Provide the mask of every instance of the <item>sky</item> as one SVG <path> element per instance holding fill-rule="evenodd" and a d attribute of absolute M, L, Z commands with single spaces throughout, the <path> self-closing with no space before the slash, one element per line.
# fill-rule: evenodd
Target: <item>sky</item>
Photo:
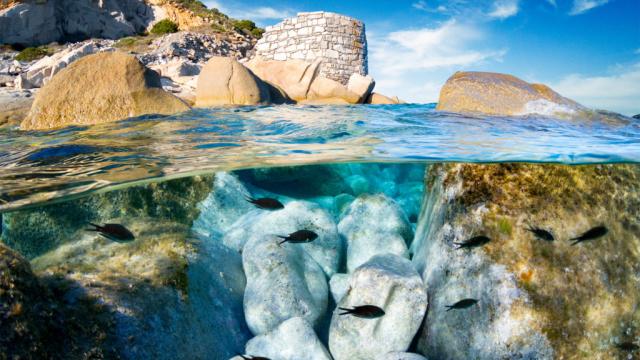
<path fill-rule="evenodd" d="M 526 81 L 547 84 L 560 93 L 589 107 L 614 111 L 629 115 L 640 114 L 640 0 L 369 0 L 204 0 L 207 6 L 217 8 L 234 18 L 254 20 L 260 26 L 273 25 L 302 11 L 330 11 L 354 17 L 365 22 L 369 54 L 369 72 L 376 81 L 376 91 L 389 96 L 396 95 L 405 101 L 422 103 L 437 102 L 440 89 L 449 76 L 458 71 L 488 71 L 512 74 Z"/>

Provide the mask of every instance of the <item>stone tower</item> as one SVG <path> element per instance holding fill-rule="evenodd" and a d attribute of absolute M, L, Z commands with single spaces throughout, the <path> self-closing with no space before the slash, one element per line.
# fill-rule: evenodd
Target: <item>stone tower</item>
<path fill-rule="evenodd" d="M 296 17 L 287 19 L 280 23 L 266 28 L 266 32 L 256 45 L 256 56 L 260 57 L 265 60 L 283 60 L 296 59 L 313 62 L 319 59 L 322 61 L 320 68 L 320 75 L 337 81 L 345 85 L 353 73 L 368 75 L 367 50 L 367 45 L 364 22 L 342 15 L 326 12 L 307 12 L 305 13 L 298 13 Z"/>

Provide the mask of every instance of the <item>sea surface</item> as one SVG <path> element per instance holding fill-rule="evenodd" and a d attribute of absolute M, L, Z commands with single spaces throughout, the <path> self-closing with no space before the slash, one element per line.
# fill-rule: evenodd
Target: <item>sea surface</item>
<path fill-rule="evenodd" d="M 77 126 L 49 132 L 24 132 L 14 129 L 0 130 L 0 212 L 46 202 L 59 201 L 96 192 L 147 182 L 221 171 L 278 166 L 331 163 L 409 163 L 466 162 L 481 163 L 520 162 L 576 164 L 640 163 L 640 121 L 614 114 L 593 112 L 561 117 L 530 115 L 517 117 L 471 116 L 435 111 L 435 104 L 355 106 L 283 106 L 201 109 L 171 116 L 145 116 L 118 122 L 93 126 Z"/>

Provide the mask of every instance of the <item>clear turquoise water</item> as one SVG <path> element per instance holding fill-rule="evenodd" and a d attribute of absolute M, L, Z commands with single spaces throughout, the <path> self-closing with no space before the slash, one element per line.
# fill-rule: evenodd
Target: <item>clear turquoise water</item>
<path fill-rule="evenodd" d="M 13 129 L 0 130 L 0 211 L 19 208 L 37 203 L 66 199 L 79 195 L 153 180 L 174 178 L 215 171 L 322 163 L 381 162 L 403 163 L 414 162 L 527 162 L 577 164 L 592 164 L 626 162 L 640 163 L 640 121 L 618 115 L 590 113 L 571 118 L 557 118 L 541 116 L 509 117 L 469 116 L 435 111 L 435 104 L 420 105 L 410 104 L 385 106 L 292 106 L 201 109 L 173 116 L 149 116 L 103 125 L 74 127 L 48 132 L 23 132 Z"/>

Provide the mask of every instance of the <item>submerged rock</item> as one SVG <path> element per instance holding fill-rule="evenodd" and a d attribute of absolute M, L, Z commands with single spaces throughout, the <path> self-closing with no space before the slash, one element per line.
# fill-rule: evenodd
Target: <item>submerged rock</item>
<path fill-rule="evenodd" d="M 342 262 L 344 249 L 343 242 L 338 233 L 336 225 L 330 214 L 318 205 L 304 201 L 291 201 L 286 203 L 284 209 L 274 211 L 254 210 L 249 212 L 230 227 L 222 239 L 224 244 L 238 251 L 244 251 L 248 243 L 255 239 L 275 239 L 282 241 L 277 235 L 286 236 L 298 230 L 310 230 L 317 234 L 318 238 L 309 243 L 299 244 L 284 243 L 281 247 L 289 247 L 298 248 L 308 254 L 316 261 L 326 274 L 330 276 L 337 271 Z"/>
<path fill-rule="evenodd" d="M 263 334 L 272 330 L 284 321 L 296 317 L 301 317 L 314 326 L 318 324 L 320 318 L 325 314 L 328 304 L 328 288 L 326 279 L 321 267 L 301 248 L 297 246 L 279 245 L 279 239 L 267 235 L 260 237 L 253 237 L 246 245 L 243 252 L 243 266 L 247 280 L 244 298 L 245 317 L 249 327 L 254 334 Z"/>
<path fill-rule="evenodd" d="M 363 195 L 354 200 L 344 214 L 338 226 L 339 233 L 347 240 L 347 271 L 351 272 L 374 256 L 380 254 L 389 253 L 408 258 L 409 254 L 407 245 L 413 238 L 412 228 L 401 208 L 392 200 L 385 196 L 381 195 Z"/>
<path fill-rule="evenodd" d="M 87 125 L 115 121 L 145 114 L 170 114 L 186 111 L 190 108 L 176 97 L 162 90 L 158 74 L 145 68 L 141 63 L 132 56 L 116 52 L 108 52 L 86 56 L 74 62 L 54 76 L 38 93 L 27 117 L 21 124 L 22 130 L 48 129 L 71 125 Z"/>
<path fill-rule="evenodd" d="M 639 338 L 640 314 L 635 308 L 640 300 L 638 266 L 640 255 L 638 249 L 640 190 L 638 166 L 627 165 L 570 166 L 530 164 L 449 164 L 430 167 L 426 183 L 428 195 L 414 241 L 414 263 L 420 270 L 430 294 L 430 309 L 417 346 L 419 351 L 435 358 L 453 359 L 464 358 L 489 359 L 516 358 L 530 359 L 581 358 L 617 358 L 620 354 L 615 344 Z M 608 227 L 608 235 L 572 246 L 570 240 L 599 225 Z M 492 240 L 483 246 L 468 250 L 457 250 L 452 244 L 479 235 L 487 236 Z M 478 299 L 478 303 L 472 307 L 447 311 L 447 306 L 466 298 Z M 552 242 L 537 238 L 528 227 L 538 227 L 551 232 L 556 239 Z"/>
<path fill-rule="evenodd" d="M 245 353 L 249 355 L 267 357 L 272 359 L 291 360 L 330 360 L 331 356 L 325 347 L 320 341 L 316 335 L 313 328 L 305 319 L 299 317 L 295 317 L 281 323 L 277 328 L 270 332 L 253 338 L 247 343 Z"/>
<path fill-rule="evenodd" d="M 349 287 L 349 274 L 343 274 L 337 273 L 332 276 L 329 283 L 330 287 L 331 294 L 335 303 L 339 303 L 346 293 Z"/>
<path fill-rule="evenodd" d="M 403 352 L 393 352 L 377 357 L 376 356 L 375 360 L 426 360 L 428 359 L 423 356 L 418 354 Z"/>
<path fill-rule="evenodd" d="M 390 254 L 385 254 L 374 257 L 354 271 L 349 280 L 349 288 L 337 307 L 348 308 L 364 305 L 374 305 L 383 309 L 385 313 L 382 317 L 371 319 L 363 319 L 348 315 L 339 315 L 340 309 L 334 310 L 329 335 L 329 345 L 331 353 L 336 360 L 349 359 L 360 359 L 365 360 L 374 359 L 382 354 L 406 351 L 409 347 L 415 334 L 421 325 L 427 306 L 427 295 L 420 277 L 409 260 Z"/>
<path fill-rule="evenodd" d="M 224 105 L 250 105 L 265 104 L 270 102 L 270 98 L 269 91 L 266 85 L 249 70 L 233 58 L 221 57 L 212 57 L 205 65 L 202 70 L 198 79 L 198 84 L 196 90 L 196 106 L 201 107 L 206 107 Z"/>
<path fill-rule="evenodd" d="M 545 85 L 539 84 L 531 84 L 513 76 L 505 74 L 482 72 L 457 72 L 449 78 L 441 90 L 436 110 L 464 113 L 480 113 L 492 115 L 521 115 L 535 113 L 550 115 L 557 113 L 570 113 L 584 109 L 581 105 L 570 99 L 563 97 Z"/>

